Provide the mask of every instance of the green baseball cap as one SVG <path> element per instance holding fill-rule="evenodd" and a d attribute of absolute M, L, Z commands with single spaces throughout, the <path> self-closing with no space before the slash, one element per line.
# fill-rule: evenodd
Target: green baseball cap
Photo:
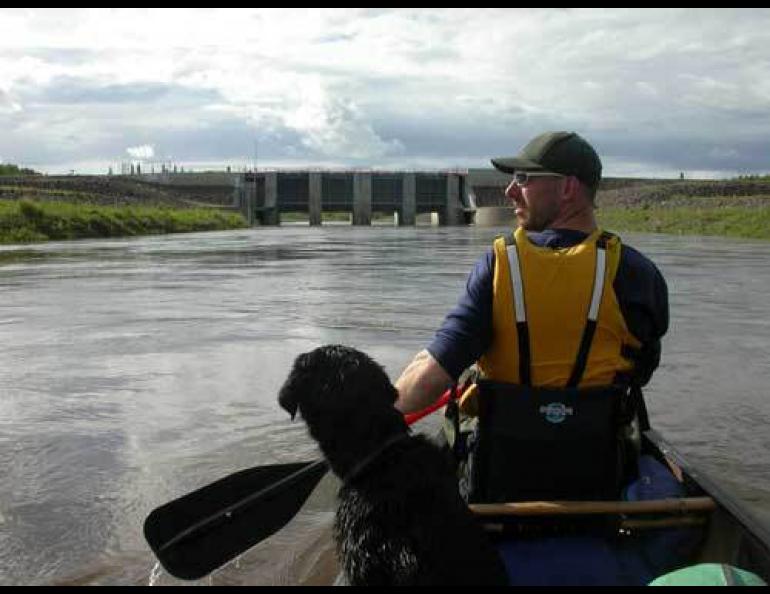
<path fill-rule="evenodd" d="M 516 171 L 546 171 L 576 177 L 583 183 L 592 188 L 596 188 L 601 178 L 602 164 L 596 152 L 588 142 L 576 133 L 572 132 L 548 132 L 538 136 L 529 142 L 516 157 L 493 158 L 491 161 L 495 168 L 506 173 L 512 174 Z"/>

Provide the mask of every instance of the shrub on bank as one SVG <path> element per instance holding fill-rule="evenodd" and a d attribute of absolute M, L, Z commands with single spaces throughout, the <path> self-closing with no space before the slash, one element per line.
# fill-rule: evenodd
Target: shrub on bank
<path fill-rule="evenodd" d="M 0 163 L 0 176 L 30 175 L 40 175 L 39 173 L 31 169 L 27 168 L 21 168 L 16 165 L 12 164 L 4 164 Z"/>

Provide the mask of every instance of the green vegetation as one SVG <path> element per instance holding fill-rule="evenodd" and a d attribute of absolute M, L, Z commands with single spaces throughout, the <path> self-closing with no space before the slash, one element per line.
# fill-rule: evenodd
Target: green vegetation
<path fill-rule="evenodd" d="M 647 183 L 628 185 L 619 184 L 606 190 L 600 190 L 597 196 L 597 216 L 601 225 L 608 229 L 619 231 L 653 232 L 674 234 L 723 236 L 770 240 L 770 176 L 746 176 L 731 180 L 703 180 L 671 181 L 651 180 Z"/>
<path fill-rule="evenodd" d="M 752 207 L 736 206 L 701 207 L 695 206 L 649 206 L 640 208 L 618 207 L 600 208 L 597 212 L 599 223 L 604 228 L 617 231 L 647 232 L 692 235 L 712 235 L 770 240 L 770 203 Z"/>
<path fill-rule="evenodd" d="M 14 165 L 0 165 L 0 243 L 16 243 L 83 238 L 127 236 L 239 228 L 247 226 L 242 216 L 226 208 L 232 201 L 232 188 L 227 186 L 207 188 L 189 187 L 166 187 L 119 176 L 55 176 L 35 175 Z M 606 179 L 597 196 L 599 224 L 610 230 L 702 235 L 715 235 L 770 240 L 770 176 L 762 175 L 726 180 L 684 180 Z M 349 212 L 322 212 L 323 223 L 351 221 Z M 372 212 L 372 223 L 380 225 L 393 224 L 393 213 Z M 281 213 L 281 220 L 286 223 L 308 221 L 308 213 Z M 431 214 L 419 214 L 417 224 L 431 224 Z"/>
<path fill-rule="evenodd" d="M 19 168 L 18 166 L 11 164 L 0 164 L 0 176 L 32 175 L 39 175 L 39 173 L 31 169 L 23 168 Z"/>
<path fill-rule="evenodd" d="M 56 202 L 38 202 L 26 199 L 18 201 L 0 201 L 0 243 L 19 243 L 86 238 L 112 237 L 231 229 L 245 227 L 246 223 L 241 215 L 211 208 L 179 209 L 140 206 L 132 207 L 114 207 Z"/>

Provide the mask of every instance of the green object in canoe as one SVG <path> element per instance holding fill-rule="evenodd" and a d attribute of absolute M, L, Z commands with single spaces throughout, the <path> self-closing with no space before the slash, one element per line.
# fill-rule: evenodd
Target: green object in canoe
<path fill-rule="evenodd" d="M 759 577 L 750 572 L 726 564 L 708 563 L 703 563 L 678 570 L 659 577 L 648 585 L 653 586 L 764 586 L 768 585 Z"/>

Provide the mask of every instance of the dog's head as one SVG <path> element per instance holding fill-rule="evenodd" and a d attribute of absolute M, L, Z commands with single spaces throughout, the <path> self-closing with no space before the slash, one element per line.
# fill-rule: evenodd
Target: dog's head
<path fill-rule="evenodd" d="M 406 428 L 402 415 L 393 406 L 398 394 L 382 367 L 365 354 L 355 349 L 339 345 L 330 345 L 321 347 L 297 357 L 290 374 L 279 393 L 279 404 L 294 418 L 298 410 L 306 423 L 311 435 L 319 444 L 334 468 L 335 451 L 350 447 L 366 447 L 370 441 Z M 346 438 L 346 446 L 341 445 Z"/>

